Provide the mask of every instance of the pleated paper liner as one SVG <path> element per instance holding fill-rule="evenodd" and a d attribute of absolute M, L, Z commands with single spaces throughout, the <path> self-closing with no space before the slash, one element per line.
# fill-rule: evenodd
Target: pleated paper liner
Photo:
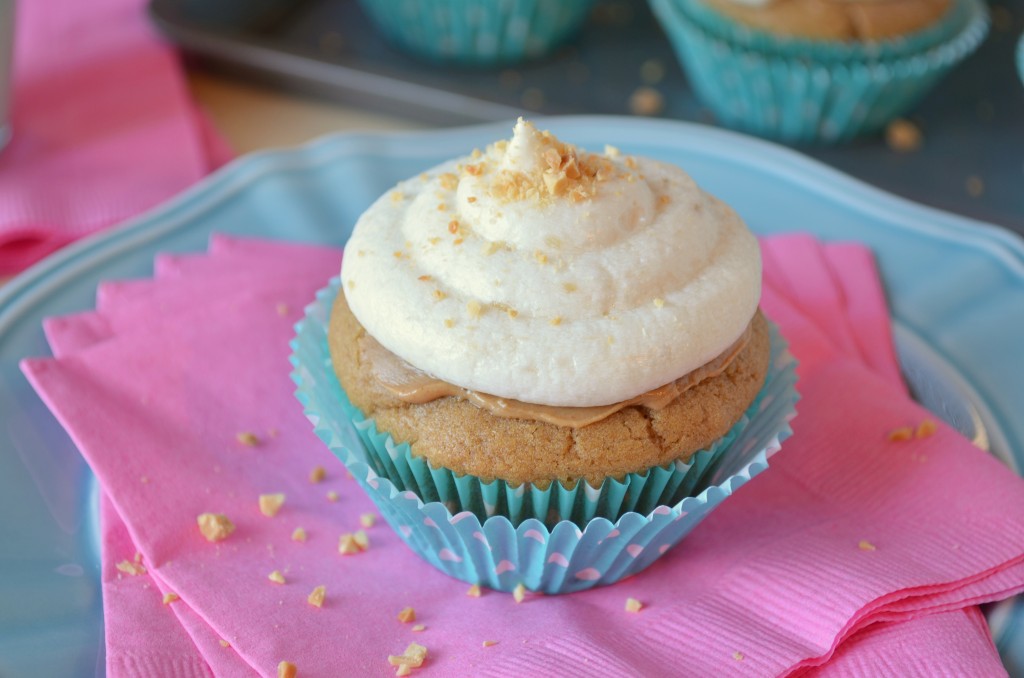
<path fill-rule="evenodd" d="M 873 42 L 820 41 L 788 38 L 752 29 L 710 9 L 699 0 L 649 0 L 652 10 L 667 33 L 697 95 L 724 125 L 791 142 L 839 142 L 880 130 L 893 119 L 908 112 L 947 71 L 975 50 L 987 34 L 989 26 L 988 10 L 983 0 L 954 0 L 954 6 L 936 25 L 900 38 Z"/>
<path fill-rule="evenodd" d="M 547 489 L 510 487 L 503 483 L 485 483 L 470 476 L 460 476 L 413 458 L 407 445 L 397 445 L 351 405 L 334 374 L 327 346 L 327 327 L 331 306 L 339 288 L 335 279 L 309 307 L 292 344 L 296 393 L 321 440 L 348 468 L 399 535 L 418 555 L 453 577 L 507 591 L 519 584 L 548 593 L 570 592 L 612 582 L 642 570 L 689 532 L 708 512 L 767 465 L 767 459 L 790 433 L 789 422 L 795 414 L 795 362 L 773 326 L 771 368 L 764 388 L 744 418 L 718 445 L 701 452 L 690 465 L 673 465 L 595 489 L 583 482 L 570 490 L 553 482 Z M 671 503 L 655 503 L 665 496 L 673 496 Z M 463 502 L 476 510 L 462 509 Z"/>

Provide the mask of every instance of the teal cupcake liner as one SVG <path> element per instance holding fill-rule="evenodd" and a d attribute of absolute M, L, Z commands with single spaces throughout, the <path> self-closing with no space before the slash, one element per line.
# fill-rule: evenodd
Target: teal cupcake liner
<path fill-rule="evenodd" d="M 469 510 L 453 511 L 450 504 L 461 500 L 459 482 L 476 488 L 482 500 L 491 494 L 478 479 L 441 474 L 453 484 L 433 482 L 440 496 L 427 502 L 417 492 L 403 488 L 405 482 L 427 483 L 423 478 L 437 470 L 428 468 L 418 478 L 406 458 L 408 453 L 356 414 L 333 373 L 327 342 L 328 318 L 340 284 L 336 279 L 316 296 L 296 330 L 291 359 L 297 396 L 320 439 L 348 468 L 398 535 L 421 557 L 450 576 L 507 592 L 520 584 L 531 590 L 553 593 L 572 592 L 610 583 L 643 570 L 691 531 L 711 510 L 767 466 L 767 461 L 791 432 L 789 422 L 795 414 L 795 362 L 773 328 L 771 368 L 767 382 L 743 426 L 731 431 L 730 440 L 709 454 L 707 462 L 692 464 L 697 473 L 669 474 L 670 482 L 701 484 L 706 488 L 671 505 L 658 505 L 645 512 L 627 511 L 614 520 L 595 516 L 580 524 L 564 519 L 551 525 L 531 516 L 516 525 L 508 515 L 491 515 L 484 519 Z M 573 497 L 571 515 L 577 502 L 595 504 L 579 515 L 596 515 L 607 507 L 584 483 Z M 537 496 L 546 492 L 530 488 L 530 500 L 558 508 L 557 491 L 549 488 L 550 500 Z M 381 453 L 370 450 L 381 445 L 392 466 L 380 474 Z M 647 485 L 661 483 L 662 474 L 651 474 Z"/>
<path fill-rule="evenodd" d="M 456 62 L 468 65 L 491 65 L 508 64 L 543 56 L 582 26 L 595 0 L 394 0 L 359 0 L 363 10 L 384 35 L 401 49 L 435 61 Z"/>
<path fill-rule="evenodd" d="M 1016 55 L 1016 63 L 1019 77 L 1024 84 L 1024 35 L 1022 35 L 1017 44 Z"/>
<path fill-rule="evenodd" d="M 983 0 L 956 0 L 948 15 L 935 26 L 896 40 L 853 43 L 790 39 L 747 28 L 704 6 L 700 0 L 648 0 L 669 38 L 697 96 L 712 110 L 723 125 L 789 142 L 840 142 L 877 131 L 912 108 L 942 76 L 979 46 L 989 31 L 989 13 Z"/>

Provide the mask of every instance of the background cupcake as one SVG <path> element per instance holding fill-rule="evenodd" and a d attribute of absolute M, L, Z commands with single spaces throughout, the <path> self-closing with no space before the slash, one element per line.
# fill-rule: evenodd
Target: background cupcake
<path fill-rule="evenodd" d="M 420 526 L 501 524 L 508 540 L 522 529 L 542 537 L 559 531 L 582 540 L 596 519 L 608 525 L 625 521 L 666 549 L 763 464 L 793 415 L 793 367 L 780 338 L 758 312 L 760 264 L 757 242 L 733 212 L 703 192 L 678 168 L 626 157 L 609 148 L 604 155 L 582 153 L 521 121 L 512 138 L 398 185 L 363 214 L 346 249 L 341 295 L 336 284 L 323 293 L 301 327 L 295 355 L 300 396 L 323 438 L 366 487 L 407 542 L 438 566 L 477 558 L 455 530 L 430 548 Z M 327 362 L 341 379 L 317 374 Z M 551 564 L 568 558 L 564 547 Z M 458 558 L 440 559 L 441 550 Z"/>
<path fill-rule="evenodd" d="M 907 112 L 951 67 L 971 53 L 981 42 L 988 31 L 988 11 L 982 0 L 893 0 L 886 2 L 822 2 L 818 0 L 776 0 L 763 3 L 744 3 L 739 0 L 650 0 L 651 6 L 675 48 L 695 92 L 725 125 L 789 141 L 840 141 L 882 129 L 889 121 Z"/>
<path fill-rule="evenodd" d="M 508 64 L 542 56 L 569 37 L 585 23 L 594 0 L 510 0 L 501 2 L 472 0 L 360 0 L 361 6 L 380 31 L 395 45 L 416 55 L 443 62 L 455 62 L 467 65 L 491 65 Z"/>

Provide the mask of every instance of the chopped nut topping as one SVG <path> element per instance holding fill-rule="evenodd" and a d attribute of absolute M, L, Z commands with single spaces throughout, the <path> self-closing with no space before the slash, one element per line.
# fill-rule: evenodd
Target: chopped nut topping
<path fill-rule="evenodd" d="M 453 241 L 453 245 L 457 246 L 462 244 L 464 241 L 464 239 L 460 237 L 461 238 L 458 238 Z"/>
<path fill-rule="evenodd" d="M 319 585 L 313 589 L 307 598 L 308 603 L 318 608 L 322 607 L 325 600 L 326 588 L 324 585 Z"/>
<path fill-rule="evenodd" d="M 738 661 L 742 661 L 746 658 L 744 656 L 741 652 L 737 651 L 734 651 L 732 656 L 734 660 Z"/>
<path fill-rule="evenodd" d="M 339 496 L 337 492 L 333 490 L 326 492 L 326 497 L 329 501 L 334 502 L 338 502 Z"/>
<path fill-rule="evenodd" d="M 448 295 L 440 289 L 435 289 L 433 292 L 433 297 L 439 301 L 445 299 Z"/>
<path fill-rule="evenodd" d="M 432 237 L 428 239 L 428 243 L 432 245 L 436 245 L 441 242 L 441 238 L 439 237 Z"/>
<path fill-rule="evenodd" d="M 858 548 L 863 551 L 875 551 L 877 547 L 870 542 L 866 540 L 861 540 L 858 545 Z"/>
<path fill-rule="evenodd" d="M 223 639 L 219 639 L 219 643 L 222 647 L 226 648 L 230 648 L 230 643 L 227 641 Z"/>
<path fill-rule="evenodd" d="M 304 528 L 300 527 L 296 527 L 291 536 L 291 540 L 298 542 L 305 542 L 307 538 L 307 534 Z"/>
<path fill-rule="evenodd" d="M 548 263 L 548 259 L 547 255 L 543 252 L 539 250 L 534 252 L 534 257 L 537 262 L 543 265 Z"/>
<path fill-rule="evenodd" d="M 394 257 L 399 259 L 403 257 L 403 252 L 397 250 L 392 253 Z"/>
<path fill-rule="evenodd" d="M 167 592 L 163 597 L 162 601 L 164 605 L 167 605 L 180 600 L 180 596 L 178 594 L 171 592 Z"/>
<path fill-rule="evenodd" d="M 457 188 L 458 184 L 458 177 L 452 173 L 447 172 L 440 175 L 439 178 L 440 185 L 447 190 L 453 190 Z"/>
<path fill-rule="evenodd" d="M 610 145 L 605 145 L 604 149 L 604 153 L 607 157 L 611 158 L 615 158 L 619 156 L 621 152 L 617 147 Z"/>
<path fill-rule="evenodd" d="M 326 476 L 326 470 L 321 466 L 315 466 L 311 471 L 309 475 L 309 479 L 311 483 L 318 483 L 322 481 Z"/>
<path fill-rule="evenodd" d="M 935 421 L 930 419 L 924 419 L 917 427 L 915 433 L 915 437 L 919 439 L 930 437 L 937 431 L 937 425 Z"/>
<path fill-rule="evenodd" d="M 447 207 L 445 203 L 444 204 L 443 202 L 438 204 L 437 209 L 439 211 L 447 211 Z"/>
<path fill-rule="evenodd" d="M 665 303 L 665 300 L 661 298 L 654 298 L 653 300 L 653 304 L 656 308 L 660 308 L 664 307 Z"/>
<path fill-rule="evenodd" d="M 466 594 L 468 597 L 479 598 L 482 592 L 480 585 L 474 584 L 467 590 Z"/>
<path fill-rule="evenodd" d="M 402 664 L 397 667 L 396 672 L 396 676 L 402 677 L 411 675 L 411 670 L 410 665 Z"/>
<path fill-rule="evenodd" d="M 565 282 L 567 283 L 563 283 L 563 288 L 565 292 L 570 293 L 576 292 L 578 288 L 576 284 L 569 282 Z"/>
<path fill-rule="evenodd" d="M 500 244 L 492 241 L 486 244 L 483 249 L 483 253 L 487 256 L 492 255 L 502 248 Z"/>
<path fill-rule="evenodd" d="M 562 321 L 562 317 L 560 316 L 554 316 L 549 322 L 551 325 L 556 326 L 560 325 Z"/>
<path fill-rule="evenodd" d="M 400 611 L 397 616 L 398 621 L 405 623 L 409 623 L 415 621 L 416 617 L 414 609 L 411 607 L 407 607 Z"/>
<path fill-rule="evenodd" d="M 444 324 L 446 328 L 450 328 L 454 327 L 455 323 L 454 319 L 450 318 L 446 318 L 444 321 Z"/>
<path fill-rule="evenodd" d="M 480 150 L 478 148 L 474 148 L 470 156 L 474 159 L 478 159 L 480 158 L 482 154 Z"/>
<path fill-rule="evenodd" d="M 525 598 L 526 591 L 525 586 L 520 582 L 514 589 L 512 593 L 514 599 L 517 604 L 521 603 Z"/>
<path fill-rule="evenodd" d="M 279 584 L 285 584 L 285 578 L 279 570 L 274 570 L 268 575 L 268 579 L 273 582 Z"/>
<path fill-rule="evenodd" d="M 279 511 L 285 501 L 285 494 L 281 493 L 265 494 L 259 496 L 259 508 L 262 514 L 267 517 L 274 517 Z"/>
<path fill-rule="evenodd" d="M 482 174 L 484 170 L 484 166 L 483 162 L 478 164 L 473 164 L 467 165 L 464 169 L 465 173 L 473 176 L 478 176 Z"/>
<path fill-rule="evenodd" d="M 485 640 L 481 643 L 483 647 L 490 647 L 495 645 L 499 642 L 498 641 L 490 640 Z"/>
<path fill-rule="evenodd" d="M 211 542 L 221 541 L 229 536 L 235 529 L 234 524 L 225 516 L 221 514 L 207 513 L 202 513 L 197 518 L 197 523 L 201 532 L 206 539 Z"/>
<path fill-rule="evenodd" d="M 478 199 L 474 196 L 468 196 L 467 198 L 467 202 L 470 203 L 475 203 L 477 200 Z"/>
<path fill-rule="evenodd" d="M 625 611 L 631 613 L 638 613 L 642 609 L 643 605 L 640 601 L 631 597 L 627 599 L 625 605 Z"/>
<path fill-rule="evenodd" d="M 479 301 L 475 300 L 470 300 L 467 304 L 467 311 L 471 318 L 477 319 L 482 315 L 483 311 L 483 306 Z"/>
<path fill-rule="evenodd" d="M 369 546 L 369 541 L 365 532 L 360 530 L 353 534 L 348 533 L 340 535 L 338 549 L 340 554 L 347 555 L 352 555 L 366 550 Z"/>
<path fill-rule="evenodd" d="M 362 530 L 357 530 L 353 535 L 353 539 L 357 546 L 362 550 L 367 550 L 369 546 L 369 540 L 367 534 Z"/>
<path fill-rule="evenodd" d="M 133 576 L 141 575 L 146 573 L 146 569 L 143 565 L 126 560 L 117 563 L 116 568 L 121 572 Z"/>
<path fill-rule="evenodd" d="M 454 234 L 458 233 L 459 229 L 459 221 L 453 218 L 448 225 L 448 229 L 449 233 Z"/>
<path fill-rule="evenodd" d="M 259 444 L 259 439 L 253 432 L 239 432 L 236 436 L 236 440 L 241 444 L 248 447 L 253 447 Z"/>
<path fill-rule="evenodd" d="M 432 280 L 432 276 L 428 275 L 422 275 L 418 277 L 419 282 L 420 281 L 424 281 L 424 282 Z"/>
<path fill-rule="evenodd" d="M 353 280 L 349 280 L 347 283 L 347 287 L 350 289 L 355 289 L 357 283 Z"/>
<path fill-rule="evenodd" d="M 277 668 L 277 678 L 297 678 L 297 669 L 295 665 L 287 661 L 281 661 Z"/>
<path fill-rule="evenodd" d="M 365 513 L 360 516 L 360 523 L 362 527 L 367 528 L 373 527 L 375 525 L 377 517 L 375 513 Z"/>
<path fill-rule="evenodd" d="M 426 626 L 422 624 L 416 624 L 410 629 L 414 632 L 421 632 L 425 630 L 426 630 Z"/>
<path fill-rule="evenodd" d="M 887 435 L 888 440 L 893 442 L 910 440 L 914 436 L 914 431 L 909 427 L 900 427 L 889 432 Z"/>

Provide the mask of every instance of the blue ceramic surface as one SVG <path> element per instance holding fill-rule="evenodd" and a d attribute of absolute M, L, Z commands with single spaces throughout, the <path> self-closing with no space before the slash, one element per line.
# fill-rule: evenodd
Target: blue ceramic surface
<path fill-rule="evenodd" d="M 73 446 L 17 370 L 19 358 L 48 354 L 40 323 L 44 316 L 92 308 L 96 284 L 103 279 L 147 276 L 157 251 L 201 251 L 212 231 L 341 245 L 359 214 L 377 195 L 401 179 L 508 134 L 512 122 L 498 125 L 398 135 L 346 135 L 331 137 L 299 149 L 260 153 L 237 160 L 165 205 L 121 227 L 70 246 L 0 289 L 0 675 L 101 675 L 104 667 L 95 482 Z M 705 188 L 734 206 L 757 233 L 804 230 L 828 240 L 859 240 L 875 250 L 901 336 L 920 369 L 942 369 L 976 401 L 974 410 L 995 452 L 1017 468 L 1024 467 L 1024 370 L 1020 338 L 1024 330 L 1024 241 L 1005 230 L 916 205 L 880 192 L 784 148 L 731 133 L 690 124 L 621 118 L 560 118 L 541 123 L 567 140 L 600 150 L 608 142 L 626 151 L 675 162 L 687 168 Z M 1009 673 L 1024 676 L 1024 608 L 1016 602 L 994 608 L 989 617 Z"/>

